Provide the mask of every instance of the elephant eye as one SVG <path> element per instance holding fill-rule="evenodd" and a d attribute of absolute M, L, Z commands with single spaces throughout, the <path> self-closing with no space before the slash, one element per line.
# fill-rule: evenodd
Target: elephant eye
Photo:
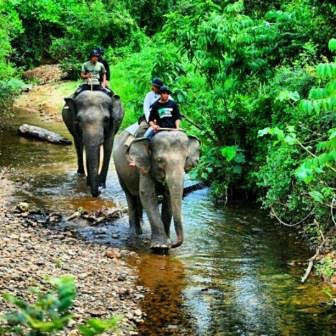
<path fill-rule="evenodd" d="M 105 123 L 109 122 L 109 117 L 105 116 L 103 120 Z"/>

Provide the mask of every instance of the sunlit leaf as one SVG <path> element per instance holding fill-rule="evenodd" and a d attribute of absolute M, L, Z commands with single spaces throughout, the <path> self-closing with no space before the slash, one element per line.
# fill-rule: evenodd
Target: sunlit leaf
<path fill-rule="evenodd" d="M 270 128 L 271 127 L 268 127 L 263 129 L 258 131 L 258 137 L 261 137 L 266 135 L 269 134 Z"/>
<path fill-rule="evenodd" d="M 309 194 L 314 200 L 320 203 L 323 203 L 324 199 L 323 193 L 322 195 L 319 191 L 313 190 L 314 191 L 310 191 Z"/>
<path fill-rule="evenodd" d="M 225 157 L 228 162 L 232 161 L 236 155 L 237 151 L 237 147 L 235 146 L 225 146 L 220 149 L 220 151 L 223 157 Z"/>
<path fill-rule="evenodd" d="M 336 52 L 336 39 L 334 38 L 333 38 L 329 40 L 328 46 L 329 50 L 334 52 L 335 50 Z"/>

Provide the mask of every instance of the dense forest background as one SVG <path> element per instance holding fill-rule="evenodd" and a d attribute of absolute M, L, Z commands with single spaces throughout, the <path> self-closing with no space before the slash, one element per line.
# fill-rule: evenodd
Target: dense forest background
<path fill-rule="evenodd" d="M 25 70 L 44 63 L 59 63 L 71 79 L 78 79 L 81 63 L 87 59 L 90 49 L 99 46 L 106 48 L 105 56 L 112 66 L 112 88 L 121 95 L 126 109 L 125 126 L 135 121 L 141 113 L 142 100 L 149 87 L 149 81 L 154 76 L 159 76 L 171 87 L 183 113 L 201 126 L 201 130 L 184 122 L 184 127 L 202 140 L 202 158 L 195 173 L 197 177 L 211 184 L 214 197 L 225 202 L 236 200 L 257 200 L 279 220 L 290 225 L 301 224 L 302 231 L 314 244 L 318 244 L 327 236 L 333 237 L 336 211 L 336 65 L 333 54 L 336 50 L 336 6 L 333 0 L 248 0 L 242 1 L 214 0 L 0 0 L 0 103 L 3 108 L 19 91 L 22 86 L 21 74 Z M 330 239 L 331 244 L 336 248 L 336 240 Z"/>

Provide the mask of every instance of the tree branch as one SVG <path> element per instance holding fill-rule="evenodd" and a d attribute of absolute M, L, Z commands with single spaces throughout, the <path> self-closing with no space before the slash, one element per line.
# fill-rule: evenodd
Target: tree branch
<path fill-rule="evenodd" d="M 273 215 L 278 221 L 281 224 L 288 227 L 294 227 L 299 225 L 306 221 L 312 214 L 313 213 L 315 209 L 314 208 L 309 212 L 307 216 L 306 216 L 301 220 L 298 222 L 293 224 L 284 222 L 280 218 L 275 212 L 272 206 L 271 208 L 271 215 Z"/>

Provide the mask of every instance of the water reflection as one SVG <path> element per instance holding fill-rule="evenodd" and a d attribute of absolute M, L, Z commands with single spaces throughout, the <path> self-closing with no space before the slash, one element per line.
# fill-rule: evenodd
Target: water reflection
<path fill-rule="evenodd" d="M 150 290 L 141 304 L 142 309 L 147 316 L 144 322 L 139 328 L 140 335 L 156 336 L 159 335 L 192 335 L 191 322 L 184 305 L 184 299 L 182 292 L 186 285 L 186 280 L 184 272 L 184 265 L 180 260 L 167 256 L 161 256 L 146 254 L 142 254 L 137 266 L 139 273 L 139 283 Z"/>
<path fill-rule="evenodd" d="M 332 318 L 333 312 L 326 313 L 319 304 L 326 301 L 322 286 L 312 277 L 307 285 L 299 285 L 302 268 L 294 269 L 287 266 L 290 260 L 305 260 L 309 255 L 304 245 L 286 232 L 275 227 L 263 213 L 252 208 L 228 208 L 224 210 L 216 209 L 210 201 L 206 191 L 198 191 L 184 201 L 184 208 L 186 223 L 186 237 L 191 237 L 177 253 L 180 259 L 185 261 L 188 284 L 184 291 L 188 303 L 194 315 L 198 316 L 197 323 L 197 335 L 332 335 L 335 331 L 336 323 Z M 323 334 L 320 326 L 324 325 Z"/>

